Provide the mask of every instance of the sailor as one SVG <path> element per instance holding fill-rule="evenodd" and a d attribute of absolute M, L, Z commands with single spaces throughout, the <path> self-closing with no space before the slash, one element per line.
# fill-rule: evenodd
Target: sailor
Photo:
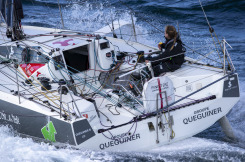
<path fill-rule="evenodd" d="M 158 47 L 162 52 L 162 49 L 166 49 L 162 53 L 155 57 L 151 57 L 151 56 L 145 58 L 145 62 L 147 63 L 150 61 L 151 61 L 154 73 L 155 76 L 159 76 L 162 73 L 171 71 L 172 72 L 180 68 L 184 61 L 184 58 L 185 48 L 184 48 L 181 40 L 178 33 L 177 32 L 175 27 L 170 25 L 167 25 L 165 28 L 165 39 L 166 39 L 165 43 L 160 42 L 158 45 Z"/>

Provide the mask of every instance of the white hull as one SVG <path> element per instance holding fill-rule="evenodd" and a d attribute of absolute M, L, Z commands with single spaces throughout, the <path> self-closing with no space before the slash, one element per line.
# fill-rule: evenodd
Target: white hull
<path fill-rule="evenodd" d="M 128 151 L 132 151 L 145 150 L 172 143 L 192 136 L 201 132 L 211 126 L 217 121 L 228 113 L 231 109 L 239 100 L 239 87 L 237 74 L 233 74 L 213 84 L 217 80 L 224 77 L 222 69 L 218 69 L 211 67 L 207 67 L 186 62 L 181 69 L 171 73 L 167 73 L 164 77 L 170 78 L 175 89 L 175 101 L 184 98 L 184 99 L 170 107 L 170 112 L 165 112 L 160 117 L 152 116 L 140 121 L 134 117 L 140 116 L 142 111 L 147 114 L 146 108 L 141 108 L 135 110 L 126 105 L 122 107 L 118 106 L 107 107 L 113 104 L 110 98 L 114 97 L 121 98 L 112 93 L 110 88 L 104 92 L 112 97 L 93 97 L 100 113 L 96 112 L 93 103 L 88 101 L 84 98 L 76 96 L 72 93 L 62 96 L 65 103 L 63 110 L 71 116 L 67 118 L 61 115 L 60 110 L 52 107 L 57 107 L 61 104 L 59 100 L 60 95 L 57 89 L 59 85 L 52 85 L 51 94 L 40 90 L 42 88 L 37 83 L 38 71 L 42 73 L 50 73 L 44 66 L 32 74 L 35 85 L 26 85 L 25 80 L 29 77 L 23 77 L 27 74 L 18 66 L 19 74 L 16 79 L 14 66 L 5 63 L 0 65 L 0 100 L 1 104 L 0 109 L 0 124 L 7 124 L 13 126 L 19 133 L 45 140 L 53 141 L 54 143 L 66 143 L 78 148 L 98 150 L 115 151 L 119 150 Z M 156 51 L 155 48 L 132 42 L 127 43 L 120 39 L 108 38 L 114 45 L 127 51 L 136 52 L 135 49 L 140 49 L 144 51 Z M 47 44 L 52 44 L 53 36 L 33 38 L 29 43 L 27 39 L 25 43 L 35 46 L 34 40 L 42 39 L 39 41 L 43 43 L 47 52 L 54 47 L 49 48 Z M 72 38 L 76 43 L 68 45 L 69 47 L 62 49 L 64 51 L 79 45 L 78 41 L 82 38 Z M 121 67 L 123 72 L 128 68 L 132 68 L 134 58 Z M 30 33 L 36 30 L 50 32 L 51 29 L 28 27 Z M 77 88 L 85 88 L 84 93 L 90 91 L 91 87 L 82 83 Z M 68 79 L 70 78 L 63 72 L 56 71 L 56 76 Z M 90 76 L 99 74 L 99 71 L 88 70 L 87 75 Z M 109 62 L 103 65 L 108 68 L 110 61 L 101 57 L 99 62 L 105 61 Z M 78 103 L 76 108 L 70 109 L 69 104 L 72 105 L 74 100 Z M 48 126 L 51 120 L 55 129 L 52 133 Z M 19 79 L 20 98 L 16 92 L 17 90 L 17 78 Z M 85 73 L 79 73 L 77 76 L 84 78 Z M 96 44 L 91 43 L 88 47 L 95 48 Z M 90 67 L 92 67 L 97 64 L 90 61 Z M 190 97 L 184 97 L 197 91 L 199 91 Z M 95 59 L 93 55 L 88 59 L 91 61 Z M 174 106 L 179 106 L 178 109 L 171 110 Z M 204 99 L 213 95 L 215 98 Z M 156 107 L 152 107 L 153 111 L 157 111 Z M 204 86 L 208 87 L 199 92 Z M 118 125 L 126 123 L 123 127 Z M 82 80 L 76 79 L 76 83 Z M 39 98 L 40 93 L 44 96 Z M 97 86 L 101 85 L 95 81 Z M 89 53 L 94 52 L 91 49 Z M 36 88 L 41 91 L 35 91 Z M 49 101 L 48 105 L 45 100 Z M 63 42 L 65 38 L 61 38 Z M 132 121 L 129 125 L 128 121 Z M 213 85 L 207 86 L 211 83 Z"/>

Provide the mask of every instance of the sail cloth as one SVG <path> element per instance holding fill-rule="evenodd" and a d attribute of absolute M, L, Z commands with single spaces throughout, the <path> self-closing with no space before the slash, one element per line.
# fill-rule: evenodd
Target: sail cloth
<path fill-rule="evenodd" d="M 0 0 L 0 9 L 2 16 L 7 24 L 8 27 L 13 27 L 13 21 L 20 22 L 23 17 L 24 19 L 23 9 L 21 0 Z"/>
<path fill-rule="evenodd" d="M 175 101 L 174 88 L 171 79 L 166 76 L 163 76 L 159 77 L 155 77 L 150 80 L 146 83 L 145 82 L 142 96 L 143 94 L 143 101 L 146 112 L 152 112 L 157 110 L 157 105 L 159 109 L 164 107 L 168 105 L 167 104 L 168 103 L 169 104 L 173 103 Z M 157 101 L 157 96 L 158 98 L 158 104 Z M 167 99 L 167 103 L 166 103 L 166 97 Z M 167 96 L 164 95 L 166 94 Z"/>

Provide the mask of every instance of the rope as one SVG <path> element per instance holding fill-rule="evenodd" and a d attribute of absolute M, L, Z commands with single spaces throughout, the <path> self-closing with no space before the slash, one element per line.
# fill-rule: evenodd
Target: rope
<path fill-rule="evenodd" d="M 204 56 L 203 55 L 204 58 L 194 61 L 193 64 L 199 62 L 205 58 L 208 58 L 209 55 L 215 51 L 212 51 L 210 52 Z"/>
<path fill-rule="evenodd" d="M 202 5 L 201 0 L 199 0 L 200 5 L 202 9 L 204 15 L 208 24 L 210 33 L 212 38 L 217 52 L 220 59 L 222 65 L 224 66 L 224 63 L 223 63 L 220 55 L 217 48 L 216 43 L 213 37 L 212 33 L 214 33 L 215 36 L 219 44 L 222 51 L 223 55 L 225 55 L 225 51 L 224 51 L 218 38 L 215 32 L 214 31 L 214 30 L 211 26 L 209 22 L 206 14 Z M 230 64 L 227 58 L 225 58 L 227 62 L 229 67 L 230 67 Z"/>
<path fill-rule="evenodd" d="M 94 77 L 91 77 L 89 76 L 89 78 L 94 78 L 95 79 L 95 83 L 97 80 L 96 80 L 96 76 L 94 75 Z M 103 89 L 105 84 L 107 83 L 109 77 L 107 79 L 106 83 L 103 85 L 102 89 Z M 98 89 L 95 90 L 96 93 L 97 90 L 101 89 L 101 87 L 98 88 Z M 211 27 L 208 21 L 209 26 Z M 81 78 L 77 79 L 80 80 Z M 119 1 L 123 3 L 122 1 Z M 167 58 L 164 58 L 164 59 L 167 59 Z M 86 83 L 84 83 L 84 86 Z M 207 15 L 205 14 L 205 16 Z M 132 10 L 131 8 L 130 8 Z M 207 19 L 207 17 L 206 18 Z M 90 86 L 91 87 L 91 85 Z M 204 10 L 203 10 L 204 11 Z M 177 55 L 176 55 L 177 56 Z M 138 61 L 137 61 L 138 62 Z M 110 74 L 111 75 L 111 74 Z M 87 75 L 86 75 L 87 76 Z M 85 81 L 86 82 L 86 81 Z M 92 83 L 91 84 L 92 84 Z"/>
<path fill-rule="evenodd" d="M 193 95 L 203 90 L 204 89 L 205 89 L 218 82 L 230 76 L 231 75 L 235 74 L 233 73 L 234 72 L 230 73 L 216 80 L 194 92 L 189 94 L 184 97 L 183 97 L 180 99 L 166 106 L 162 109 L 160 109 L 156 111 L 146 114 L 140 115 L 136 117 L 134 117 L 131 121 L 115 126 L 109 127 L 111 128 L 104 129 L 100 129 L 99 128 L 98 133 L 102 133 L 106 131 L 110 130 L 127 125 L 132 123 L 132 121 L 141 121 L 149 118 L 154 117 L 159 113 L 164 112 L 162 111 L 166 112 L 168 109 L 169 108 L 177 103 L 178 103 L 187 98 L 188 98 Z M 172 132 L 173 134 L 175 133 L 173 132 Z"/>
<path fill-rule="evenodd" d="M 15 77 L 11 76 L 7 76 L 10 74 L 7 74 L 1 70 L 0 71 L 0 72 L 12 81 L 17 84 L 16 80 L 15 82 Z M 25 93 L 27 90 L 30 94 L 31 95 L 36 98 L 40 101 L 44 102 L 34 94 L 27 89 L 25 88 L 20 84 L 19 85 L 20 87 L 24 89 Z M 29 98 L 26 98 L 27 97 L 21 96 L 27 99 Z M 40 104 L 42 105 L 48 107 L 46 105 Z M 8 68 L 12 71 L 9 67 Z M 33 90 L 35 91 L 34 88 Z M 30 89 L 32 89 L 31 87 Z"/>
<path fill-rule="evenodd" d="M 49 97 L 43 92 L 35 86 L 32 82 L 28 80 L 28 78 L 27 79 L 17 68 L 17 71 L 29 81 L 30 83 L 31 84 L 43 95 L 49 100 L 55 104 L 60 110 L 62 108 Z M 43 85 L 33 78 L 40 86 L 44 88 L 47 92 L 48 93 L 53 94 L 51 93 L 50 92 L 50 91 L 46 89 Z M 54 99 L 55 98 L 58 97 L 53 95 Z M 66 113 L 63 109 L 62 111 L 65 113 Z"/>
<path fill-rule="evenodd" d="M 201 1 L 199 0 L 200 5 L 202 9 L 204 15 L 208 24 L 210 31 L 212 28 L 209 22 L 203 7 Z"/>
<path fill-rule="evenodd" d="M 196 51 L 190 47 L 184 44 L 183 45 L 191 50 L 196 53 L 204 57 L 206 57 L 206 58 L 219 64 L 222 64 L 223 66 L 222 62 L 219 62 L 213 59 L 209 58 L 202 54 Z"/>

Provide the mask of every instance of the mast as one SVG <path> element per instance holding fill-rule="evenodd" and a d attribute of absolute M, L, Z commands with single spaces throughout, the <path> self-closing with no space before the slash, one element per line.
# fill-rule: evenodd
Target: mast
<path fill-rule="evenodd" d="M 2 16 L 4 19 L 6 23 L 7 27 L 6 35 L 9 39 L 10 37 L 12 41 L 16 40 L 20 40 L 24 38 L 25 36 L 21 27 L 21 19 L 24 18 L 23 9 L 21 0 L 0 0 L 0 9 Z"/>

